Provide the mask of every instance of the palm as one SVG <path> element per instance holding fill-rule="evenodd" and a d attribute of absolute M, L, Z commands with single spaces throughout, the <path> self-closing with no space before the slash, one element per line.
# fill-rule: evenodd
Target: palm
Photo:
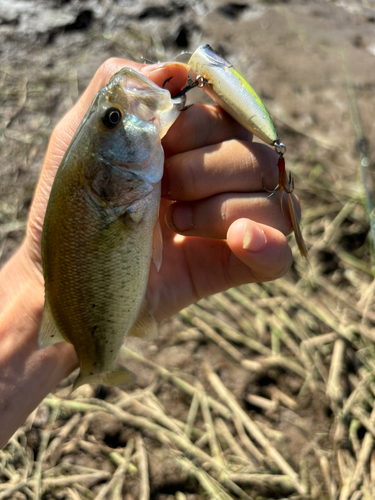
<path fill-rule="evenodd" d="M 172 202 L 162 198 L 160 214 L 163 238 L 163 260 L 159 273 L 153 264 L 151 265 L 147 297 L 150 306 L 158 320 L 165 318 L 177 312 L 188 304 L 196 301 L 200 298 L 225 288 L 222 278 L 220 264 L 217 260 L 213 259 L 219 252 L 230 254 L 229 250 L 225 252 L 226 245 L 224 241 L 200 237 L 183 237 L 179 236 L 165 224 L 164 216 Z"/>

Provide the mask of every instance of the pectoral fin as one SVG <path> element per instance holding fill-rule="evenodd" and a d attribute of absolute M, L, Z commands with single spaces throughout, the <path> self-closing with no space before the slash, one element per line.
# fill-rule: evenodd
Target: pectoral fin
<path fill-rule="evenodd" d="M 154 262 L 157 269 L 157 271 L 159 271 L 162 263 L 162 258 L 163 244 L 162 233 L 160 223 L 158 219 L 154 228 L 153 236 L 152 257 Z"/>
<path fill-rule="evenodd" d="M 127 337 L 135 337 L 147 340 L 152 340 L 157 337 L 158 329 L 157 324 L 152 314 L 149 312 L 146 299 L 144 300 L 137 318 L 130 330 Z"/>
<path fill-rule="evenodd" d="M 46 300 L 44 307 L 41 327 L 39 332 L 38 341 L 39 347 L 42 349 L 51 345 L 61 342 L 66 341 L 59 332 L 52 314 L 48 300 Z"/>

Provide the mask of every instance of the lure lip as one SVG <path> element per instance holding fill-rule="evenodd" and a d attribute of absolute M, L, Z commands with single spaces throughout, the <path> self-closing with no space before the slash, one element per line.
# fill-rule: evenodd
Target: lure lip
<path fill-rule="evenodd" d="M 220 66 L 224 68 L 231 68 L 234 66 L 220 54 L 215 50 L 208 44 L 205 44 L 201 46 L 196 50 L 203 52 L 209 60 L 212 60 L 212 64 L 216 66 Z"/>

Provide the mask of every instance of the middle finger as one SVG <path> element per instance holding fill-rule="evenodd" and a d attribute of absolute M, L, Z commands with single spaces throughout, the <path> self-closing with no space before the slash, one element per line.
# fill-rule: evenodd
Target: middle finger
<path fill-rule="evenodd" d="M 263 182 L 270 189 L 274 188 L 278 181 L 277 156 L 275 152 L 267 146 L 259 143 L 242 142 L 237 140 L 229 140 L 223 143 L 208 146 L 167 158 L 165 164 L 165 170 L 162 182 L 162 195 L 172 200 L 185 201 L 192 201 L 207 198 L 220 193 L 237 192 L 260 192 L 264 193 Z"/>
<path fill-rule="evenodd" d="M 253 135 L 218 106 L 197 104 L 181 113 L 176 122 L 168 132 L 162 142 L 166 158 L 167 157 L 214 144 L 218 144 L 224 141 L 232 139 L 237 139 L 251 142 Z"/>

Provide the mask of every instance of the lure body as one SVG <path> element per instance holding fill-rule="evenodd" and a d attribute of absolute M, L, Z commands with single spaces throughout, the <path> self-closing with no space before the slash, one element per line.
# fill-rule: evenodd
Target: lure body
<path fill-rule="evenodd" d="M 116 362 L 117 355 L 125 336 L 144 336 L 156 329 L 156 323 L 146 308 L 144 298 L 152 256 L 159 267 L 161 263 L 161 232 L 157 221 L 160 199 L 160 184 L 163 172 L 164 156 L 161 139 L 175 120 L 184 104 L 184 99 L 173 100 L 168 91 L 162 89 L 142 75 L 125 68 L 112 77 L 109 83 L 99 91 L 79 127 L 58 169 L 50 195 L 43 228 L 42 245 L 42 258 L 45 283 L 45 303 L 39 341 L 41 348 L 64 340 L 73 344 L 79 360 L 80 372 L 74 387 L 89 382 L 119 385 L 131 379 L 130 372 Z"/>
<path fill-rule="evenodd" d="M 207 83 L 202 88 L 213 100 L 237 121 L 247 129 L 263 141 L 271 145 L 279 141 L 278 135 L 269 113 L 262 101 L 250 85 L 232 65 L 231 63 L 224 58 L 207 44 L 199 47 L 193 54 L 188 62 L 189 70 L 189 75 L 193 81 L 199 76 L 204 78 Z"/>

